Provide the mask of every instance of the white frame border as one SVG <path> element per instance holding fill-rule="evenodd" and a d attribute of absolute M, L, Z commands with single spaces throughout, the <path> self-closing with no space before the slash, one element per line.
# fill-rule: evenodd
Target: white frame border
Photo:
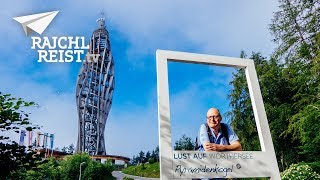
<path fill-rule="evenodd" d="M 172 156 L 173 152 L 171 144 L 171 132 L 170 111 L 169 96 L 168 73 L 168 67 L 167 62 L 172 61 L 197 64 L 205 64 L 230 67 L 245 68 L 246 77 L 250 94 L 255 120 L 260 142 L 261 149 L 260 156 L 262 151 L 267 156 L 270 167 L 270 175 L 271 179 L 280 179 L 280 175 L 269 127 L 257 76 L 253 60 L 240 58 L 217 56 L 210 55 L 181 52 L 162 50 L 157 50 L 156 53 L 157 77 L 158 110 L 159 143 L 160 157 L 160 180 L 169 180 L 173 179 L 173 173 L 172 171 L 173 167 Z"/>

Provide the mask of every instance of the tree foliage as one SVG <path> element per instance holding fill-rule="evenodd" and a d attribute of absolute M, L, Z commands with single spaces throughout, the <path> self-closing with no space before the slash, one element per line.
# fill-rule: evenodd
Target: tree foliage
<path fill-rule="evenodd" d="M 282 170 L 288 168 L 290 164 L 299 162 L 303 160 L 309 162 L 320 161 L 319 149 L 320 141 L 319 127 L 320 121 L 320 113 L 319 109 L 320 99 L 320 49 L 320 28 L 319 24 L 320 18 L 320 6 L 319 1 L 309 0 L 279 0 L 280 5 L 279 11 L 275 13 L 270 29 L 278 46 L 270 59 L 265 58 L 259 53 L 253 53 L 249 58 L 254 60 L 263 99 L 274 144 L 279 165 Z M 232 111 L 228 113 L 232 120 L 232 125 L 240 138 L 242 145 L 245 150 L 260 150 L 260 148 L 251 103 L 249 96 L 244 70 L 240 69 L 232 75 L 234 78 L 231 84 L 233 88 L 229 94 L 231 102 Z M 241 57 L 246 57 L 245 53 L 241 52 Z"/>
<path fill-rule="evenodd" d="M 37 126 L 33 126 L 29 121 L 29 114 L 20 109 L 23 109 L 21 108 L 32 106 L 36 104 L 34 102 L 30 102 L 24 101 L 20 98 L 11 97 L 11 94 L 2 94 L 0 91 L 0 131 L 13 131 L 17 133 L 19 133 L 20 128 L 24 128 L 30 131 L 30 130 L 38 128 Z M 9 137 L 1 135 L 0 137 L 0 141 L 3 142 L 3 140 L 9 140 Z"/>
<path fill-rule="evenodd" d="M 94 180 L 101 180 L 108 179 L 112 176 L 111 174 L 114 169 L 114 167 L 110 161 L 106 161 L 105 163 L 102 163 L 94 161 L 90 161 L 88 165 L 84 170 L 83 174 L 83 178 L 81 179 Z"/>
<path fill-rule="evenodd" d="M 259 139 L 258 141 L 257 130 L 255 127 L 255 122 L 250 99 L 249 92 L 245 76 L 245 73 L 243 69 L 238 69 L 236 73 L 233 74 L 233 79 L 230 83 L 233 87 L 229 95 L 230 101 L 230 105 L 233 109 L 232 112 L 227 113 L 228 116 L 231 117 L 232 123 L 234 130 L 240 138 L 240 142 L 244 150 L 260 150 Z M 257 62 L 261 62 L 265 59 L 259 54 L 253 54 L 251 58 L 255 58 Z M 247 58 L 244 52 L 241 53 L 241 58 Z M 245 131 L 242 129 L 246 129 Z"/>
<path fill-rule="evenodd" d="M 103 179 L 107 179 L 111 177 L 111 173 L 114 168 L 111 162 L 107 161 L 106 163 L 102 163 L 92 160 L 89 155 L 82 153 L 84 154 L 78 154 L 67 156 L 64 160 L 59 160 L 52 158 L 46 160 L 32 169 L 27 171 L 20 172 L 16 179 L 25 179 L 29 180 L 40 179 L 64 179 L 66 180 L 79 179 L 80 171 L 80 165 L 82 162 L 81 169 L 81 179 L 96 180 Z"/>
<path fill-rule="evenodd" d="M 68 146 L 64 146 L 61 150 L 61 151 L 66 153 L 73 154 L 75 152 L 75 148 L 73 144 L 71 144 L 67 147 Z"/>
<path fill-rule="evenodd" d="M 132 157 L 134 158 L 132 158 L 130 163 L 133 165 L 142 164 L 147 162 L 151 164 L 156 163 L 154 162 L 159 162 L 159 146 L 158 146 L 150 153 L 148 150 L 146 153 L 141 150 L 138 154 L 138 155 Z"/>
<path fill-rule="evenodd" d="M 309 61 L 315 58 L 316 54 L 320 47 L 319 42 L 318 44 L 317 40 L 320 30 L 320 11 L 319 0 L 279 0 L 280 6 L 279 5 L 280 10 L 274 13 L 274 15 L 270 29 L 274 37 L 274 41 L 278 43 L 279 45 L 275 52 L 276 56 L 284 57 L 288 61 L 298 60 L 299 61 L 304 60 Z"/>
<path fill-rule="evenodd" d="M 175 142 L 174 149 L 175 150 L 194 150 L 195 146 L 195 145 L 190 137 L 188 137 L 185 135 L 183 135 L 179 140 Z"/>
<path fill-rule="evenodd" d="M 141 163 L 145 163 L 146 162 L 145 153 L 142 151 L 140 151 L 138 157 L 138 162 Z"/>
<path fill-rule="evenodd" d="M 282 134 L 287 130 L 290 117 L 295 113 L 292 104 L 294 103 L 293 98 L 294 94 L 295 94 L 285 76 L 285 70 L 284 66 L 274 59 L 268 60 L 259 53 L 252 53 L 250 58 L 254 60 L 261 90 L 262 95 L 274 144 L 277 154 L 277 159 L 281 161 L 279 163 L 283 169 L 284 168 L 291 164 L 297 158 L 296 154 L 300 151 L 296 147 L 300 144 L 293 139 L 290 135 L 286 136 Z M 232 120 L 232 124 L 240 139 L 240 141 L 244 150 L 261 150 L 261 149 L 251 103 L 244 71 L 243 69 L 239 69 L 234 75 L 234 80 L 230 83 L 233 87 L 229 95 L 231 101 L 230 105 L 233 111 L 229 113 Z M 242 53 L 242 57 L 246 57 L 245 53 Z M 289 145 L 293 148 L 288 148 Z"/>
<path fill-rule="evenodd" d="M 19 176 L 19 171 L 25 171 L 33 167 L 37 164 L 40 159 L 40 157 L 31 150 L 27 150 L 25 146 L 19 146 L 18 143 L 12 140 L 8 136 L 2 135 L 0 137 L 0 170 L 0 179 L 4 179 L 8 177 L 15 179 L 15 176 Z M 30 130 L 34 129 L 38 127 L 31 124 L 28 118 L 29 114 L 23 111 L 23 108 L 35 105 L 35 102 L 27 102 L 19 98 L 15 98 L 8 94 L 2 94 L 0 91 L 0 131 L 4 132 L 14 132 L 18 133 L 20 129 Z"/>
<path fill-rule="evenodd" d="M 320 145 L 320 125 L 319 127 L 320 121 L 320 101 L 316 102 L 316 103 L 308 105 L 296 114 L 290 119 L 290 123 L 287 132 L 286 130 L 286 134 L 293 134 L 294 139 L 300 140 L 302 145 L 298 147 L 302 150 L 299 154 L 306 154 L 305 158 L 307 161 L 320 160 L 320 151 L 319 153 Z"/>
<path fill-rule="evenodd" d="M 57 160 L 53 158 L 51 158 L 44 161 L 40 164 L 32 169 L 20 175 L 22 179 L 23 178 L 24 178 L 28 180 L 41 179 L 59 179 L 61 176 L 61 168 L 58 168 L 60 164 L 61 163 Z"/>

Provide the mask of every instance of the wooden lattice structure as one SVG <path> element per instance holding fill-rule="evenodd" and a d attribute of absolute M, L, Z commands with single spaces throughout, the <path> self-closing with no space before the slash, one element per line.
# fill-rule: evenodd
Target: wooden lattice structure
<path fill-rule="evenodd" d="M 111 107 L 114 88 L 114 65 L 109 38 L 109 34 L 105 26 L 105 22 L 104 18 L 100 18 L 96 21 L 99 23 L 99 27 L 94 31 L 90 40 L 88 53 L 99 56 L 98 61 L 84 61 L 80 70 L 77 81 L 76 90 L 76 97 L 79 122 L 77 149 L 78 152 L 86 152 L 92 155 L 106 155 L 104 135 L 105 127 L 108 115 Z"/>

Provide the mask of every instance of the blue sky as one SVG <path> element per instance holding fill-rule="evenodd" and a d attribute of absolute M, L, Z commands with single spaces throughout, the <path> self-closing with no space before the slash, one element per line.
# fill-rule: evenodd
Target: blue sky
<path fill-rule="evenodd" d="M 41 36 L 85 36 L 87 41 L 97 26 L 96 19 L 100 16 L 100 12 L 104 9 L 115 62 L 115 76 L 116 80 L 114 98 L 105 133 L 107 153 L 127 156 L 131 157 L 141 150 L 145 151 L 154 149 L 158 143 L 158 132 L 155 51 L 159 49 L 174 50 L 225 56 L 239 57 L 240 51 L 245 50 L 249 54 L 253 51 L 261 51 L 265 56 L 269 56 L 275 46 L 267 26 L 271 23 L 272 13 L 277 10 L 278 1 L 272 0 L 251 1 L 247 0 L 235 1 L 215 1 L 207 0 L 201 1 L 139 0 L 133 1 L 119 0 L 71 1 L 27 0 L 22 1 L 13 0 L 2 2 L 0 14 L 0 50 L 1 54 L 0 67 L 0 91 L 22 97 L 27 100 L 37 102 L 41 107 L 30 109 L 32 122 L 42 125 L 42 131 L 55 134 L 55 147 L 60 147 L 76 143 L 77 131 L 77 116 L 75 98 L 75 89 L 76 79 L 81 63 L 37 63 L 37 52 L 31 49 L 31 36 L 26 37 L 20 24 L 12 19 L 14 17 L 57 10 L 61 11 Z M 230 68 L 221 68 L 187 64 L 169 63 L 170 98 L 172 123 L 173 141 L 185 133 L 194 137 L 207 109 L 211 106 L 219 106 L 223 114 L 228 110 L 228 101 L 226 95 L 229 89 L 228 82 L 232 77 Z"/>

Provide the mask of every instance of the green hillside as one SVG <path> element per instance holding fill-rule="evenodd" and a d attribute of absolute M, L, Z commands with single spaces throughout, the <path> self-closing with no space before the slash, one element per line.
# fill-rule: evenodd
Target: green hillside
<path fill-rule="evenodd" d="M 157 163 L 149 164 L 142 164 L 135 166 L 130 166 L 122 170 L 123 173 L 131 175 L 144 177 L 159 178 L 160 176 L 160 171 L 159 162 L 155 162 Z"/>

